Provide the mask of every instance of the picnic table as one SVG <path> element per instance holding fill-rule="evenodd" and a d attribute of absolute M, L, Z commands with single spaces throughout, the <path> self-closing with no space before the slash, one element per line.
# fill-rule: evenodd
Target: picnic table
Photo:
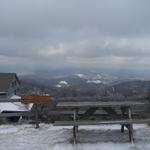
<path fill-rule="evenodd" d="M 69 108 L 73 110 L 73 121 L 57 121 L 53 124 L 56 126 L 73 126 L 73 135 L 74 143 L 78 142 L 77 141 L 77 136 L 78 126 L 83 125 L 89 125 L 114 124 L 120 124 L 121 126 L 121 131 L 124 132 L 124 127 L 128 127 L 127 128 L 129 132 L 129 139 L 132 143 L 133 141 L 133 123 L 139 124 L 142 123 L 149 123 L 150 121 L 150 119 L 133 119 L 132 116 L 132 107 L 147 105 L 146 104 L 145 102 L 129 101 L 109 101 L 105 102 L 101 101 L 92 101 L 70 102 L 66 101 L 68 102 L 59 102 L 56 106 L 59 108 Z M 94 115 L 95 111 L 100 108 L 104 108 L 102 109 L 108 113 L 108 115 L 112 115 L 112 119 L 107 120 L 93 121 L 89 120 L 85 120 L 86 117 L 86 119 L 92 115 Z M 118 119 L 117 117 L 117 113 L 115 112 L 115 108 L 119 108 L 122 113 L 121 118 L 122 119 Z M 86 111 L 83 117 L 79 117 L 78 114 L 79 110 L 84 108 Z"/>

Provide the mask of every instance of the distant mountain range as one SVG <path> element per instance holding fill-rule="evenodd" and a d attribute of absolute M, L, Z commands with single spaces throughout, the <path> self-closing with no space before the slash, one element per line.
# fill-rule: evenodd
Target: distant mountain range
<path fill-rule="evenodd" d="M 144 79 L 140 77 L 135 77 L 131 76 L 125 77 L 121 77 L 104 73 L 91 72 L 89 73 L 75 73 L 65 74 L 63 73 L 61 74 L 41 76 L 33 75 L 19 76 L 20 79 L 22 84 L 21 93 L 22 94 L 41 94 L 45 93 L 49 94 L 53 96 L 73 96 L 71 95 L 78 96 L 96 96 L 94 95 L 103 96 L 139 96 L 143 96 L 147 94 L 148 89 L 150 86 L 150 81 Z"/>

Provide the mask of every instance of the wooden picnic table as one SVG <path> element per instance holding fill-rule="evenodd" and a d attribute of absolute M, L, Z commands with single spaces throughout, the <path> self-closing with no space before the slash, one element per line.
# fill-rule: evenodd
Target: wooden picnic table
<path fill-rule="evenodd" d="M 76 143 L 77 139 L 76 140 L 77 136 L 76 136 L 79 124 L 80 125 L 85 125 L 83 124 L 90 125 L 98 125 L 101 123 L 100 121 L 92 123 L 90 122 L 92 121 L 87 121 L 85 122 L 81 117 L 79 120 L 78 115 L 79 109 L 86 108 L 87 108 L 87 112 L 85 113 L 89 118 L 89 116 L 94 114 L 95 110 L 96 110 L 99 108 L 103 108 L 108 114 L 109 115 L 113 116 L 114 120 L 107 120 L 107 124 L 116 124 L 116 119 L 115 121 L 116 114 L 114 110 L 114 108 L 119 107 L 120 110 L 121 108 L 122 116 L 122 120 L 117 120 L 117 124 L 121 124 L 121 131 L 124 132 L 124 126 L 126 126 L 128 128 L 129 132 L 129 138 L 132 143 L 133 141 L 133 134 L 132 113 L 131 108 L 133 107 L 145 105 L 147 104 L 145 102 L 129 101 L 106 101 L 108 102 L 100 101 L 92 101 L 70 102 L 66 101 L 68 102 L 59 102 L 56 106 L 59 108 L 69 108 L 73 109 L 74 114 L 73 115 L 73 119 L 72 123 L 66 122 L 56 122 L 55 126 L 56 125 L 71 125 L 71 123 L 73 127 L 73 131 L 74 143 Z M 139 123 L 139 120 L 136 120 L 137 123 Z M 125 115 L 126 113 L 126 118 L 124 117 Z M 91 113 L 88 113 L 89 112 Z M 103 125 L 103 122 L 102 123 Z M 106 122 L 105 123 L 106 125 Z"/>

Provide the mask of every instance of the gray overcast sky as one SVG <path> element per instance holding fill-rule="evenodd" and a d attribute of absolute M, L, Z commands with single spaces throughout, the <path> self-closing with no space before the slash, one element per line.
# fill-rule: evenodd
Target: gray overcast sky
<path fill-rule="evenodd" d="M 146 69 L 150 67 L 150 8 L 149 10 L 150 0 L 0 0 L 0 71 L 15 71 L 21 73 L 32 73 L 43 68 L 49 70 L 53 68 L 79 67 L 90 68 L 94 67 L 101 68 L 144 68 Z"/>

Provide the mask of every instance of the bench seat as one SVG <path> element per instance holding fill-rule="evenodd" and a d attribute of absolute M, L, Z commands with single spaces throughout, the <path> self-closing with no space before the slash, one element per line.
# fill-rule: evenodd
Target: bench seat
<path fill-rule="evenodd" d="M 83 121 L 75 121 L 77 122 L 71 121 L 57 121 L 52 125 L 57 126 L 73 126 L 88 125 L 101 125 L 114 124 L 118 124 L 122 125 L 127 124 L 141 124 L 150 123 L 150 119 L 126 119 L 122 120 L 113 120 L 109 121 L 111 120 L 107 121 L 108 120 L 104 121 L 85 121 L 87 120 Z"/>

